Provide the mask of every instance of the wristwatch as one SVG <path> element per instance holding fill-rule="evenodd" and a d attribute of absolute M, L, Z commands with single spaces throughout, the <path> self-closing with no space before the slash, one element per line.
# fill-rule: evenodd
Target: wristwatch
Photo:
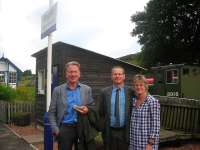
<path fill-rule="evenodd" d="M 148 140 L 148 144 L 153 145 L 155 144 L 155 139 L 151 138 L 149 139 Z"/>

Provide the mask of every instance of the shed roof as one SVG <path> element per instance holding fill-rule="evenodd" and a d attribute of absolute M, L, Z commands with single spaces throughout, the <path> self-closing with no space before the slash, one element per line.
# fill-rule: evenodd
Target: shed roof
<path fill-rule="evenodd" d="M 106 56 L 107 55 L 104 55 L 88 50 L 77 46 L 71 45 L 60 41 L 55 43 L 51 46 L 54 47 L 56 47 L 61 45 L 64 46 L 68 46 L 77 48 L 81 50 L 86 51 L 92 54 L 101 55 L 99 56 L 105 57 L 113 61 L 116 61 L 120 63 L 125 64 L 130 66 L 135 67 L 144 71 L 148 70 L 140 66 L 128 63 L 129 62 L 125 62 L 121 60 Z M 31 55 L 34 57 L 36 57 L 47 51 L 47 47 L 43 49 Z"/>

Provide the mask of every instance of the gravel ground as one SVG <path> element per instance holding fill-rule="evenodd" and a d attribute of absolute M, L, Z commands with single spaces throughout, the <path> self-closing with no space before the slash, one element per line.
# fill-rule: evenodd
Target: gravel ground
<path fill-rule="evenodd" d="M 22 136 L 24 136 L 32 134 L 40 134 L 42 133 L 43 135 L 43 131 L 37 128 L 33 125 L 22 127 L 13 125 L 9 125 L 9 127 L 15 131 L 17 133 Z M 196 142 L 194 143 L 188 143 L 184 145 L 179 145 L 178 147 L 174 147 L 170 146 L 171 147 L 164 147 L 159 149 L 162 150 L 200 150 L 200 142 Z M 44 148 L 43 142 L 39 143 L 34 143 L 33 145 L 37 147 L 38 149 L 39 150 L 43 150 Z M 54 143 L 54 150 L 57 150 L 57 143 Z"/>
<path fill-rule="evenodd" d="M 22 126 L 24 127 L 13 125 L 9 125 L 9 127 L 21 136 L 24 136 L 36 134 L 43 134 L 43 131 L 40 129 L 36 128 L 34 124 L 27 126 Z M 44 150 L 44 146 L 43 142 L 38 142 L 40 143 L 31 143 L 37 148 L 39 149 L 37 150 Z M 54 150 L 57 150 L 57 144 L 55 141 L 54 146 Z"/>
<path fill-rule="evenodd" d="M 177 147 L 172 147 L 160 148 L 160 150 L 200 150 L 200 141 L 199 143 L 187 144 Z"/>
<path fill-rule="evenodd" d="M 35 127 L 34 125 L 24 126 L 9 125 L 8 125 L 10 128 L 20 135 L 23 136 L 34 134 L 41 134 L 43 131 Z"/>

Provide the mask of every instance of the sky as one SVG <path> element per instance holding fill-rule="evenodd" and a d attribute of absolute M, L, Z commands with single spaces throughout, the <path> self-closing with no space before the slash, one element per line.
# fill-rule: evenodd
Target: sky
<path fill-rule="evenodd" d="M 132 54 L 140 51 L 141 47 L 138 42 L 138 38 L 130 36 L 130 34 L 135 25 L 130 20 L 132 15 L 139 11 L 143 11 L 146 4 L 149 0 L 138 0 L 140 1 L 132 0 L 53 0 L 54 3 L 58 2 L 57 30 L 53 34 L 53 43 L 60 41 L 86 49 L 114 58 L 116 58 L 130 54 Z M 49 0 L 0 0 L 0 57 L 3 56 L 7 58 L 23 71 L 30 69 L 35 73 L 35 64 L 36 60 L 30 55 L 48 46 L 48 38 L 41 39 L 41 16 L 48 10 L 49 4 Z"/>

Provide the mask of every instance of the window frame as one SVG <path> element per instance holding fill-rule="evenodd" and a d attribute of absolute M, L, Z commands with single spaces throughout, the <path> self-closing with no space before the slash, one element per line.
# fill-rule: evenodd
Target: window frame
<path fill-rule="evenodd" d="M 0 71 L 0 83 L 5 83 L 5 72 L 4 71 Z"/>
<path fill-rule="evenodd" d="M 9 73 L 9 84 L 16 84 L 17 82 L 17 72 L 11 71 Z"/>
<path fill-rule="evenodd" d="M 178 69 L 169 69 L 165 71 L 165 83 L 168 84 L 178 84 L 179 82 L 179 74 Z M 171 82 L 168 82 L 168 72 L 171 72 Z M 174 76 L 176 74 L 174 73 L 176 70 L 177 74 L 178 75 Z"/>
<path fill-rule="evenodd" d="M 39 71 L 38 69 L 37 76 L 37 80 L 38 78 L 37 83 L 37 93 L 40 94 L 44 95 L 45 93 L 45 81 L 46 83 L 45 78 L 45 69 L 40 69 Z"/>

